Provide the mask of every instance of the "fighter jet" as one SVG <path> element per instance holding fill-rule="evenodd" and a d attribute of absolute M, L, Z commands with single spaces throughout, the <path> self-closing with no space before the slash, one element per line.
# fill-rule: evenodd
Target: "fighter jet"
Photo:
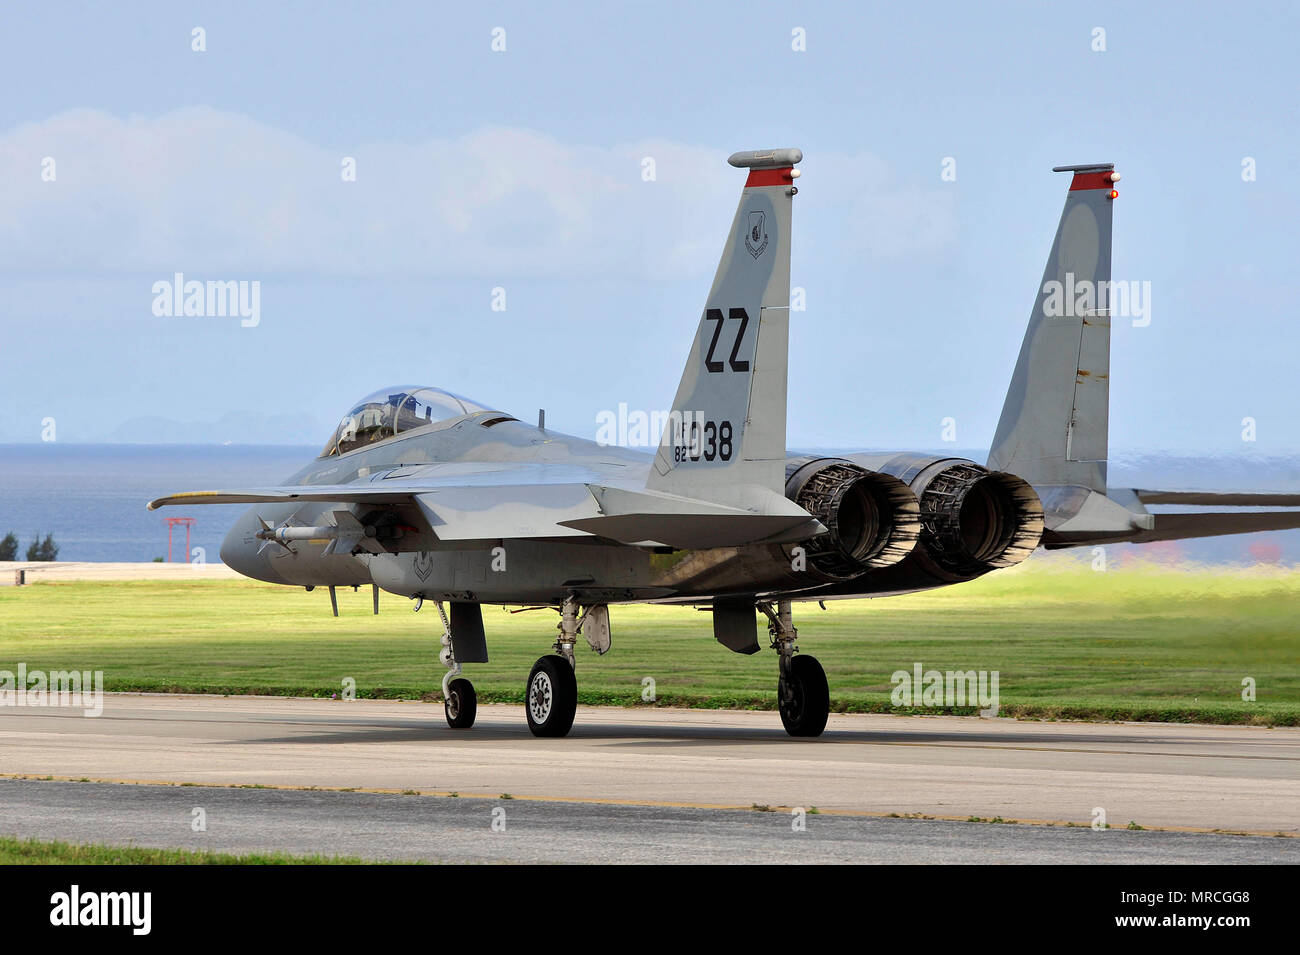
<path fill-rule="evenodd" d="M 1069 190 L 987 463 L 915 453 L 794 456 L 786 448 L 791 227 L 800 149 L 736 152 L 728 161 L 747 177 L 657 450 L 653 455 L 552 431 L 468 398 L 432 387 L 391 386 L 360 400 L 342 419 L 320 454 L 279 487 L 179 493 L 147 506 L 250 503 L 222 544 L 221 560 L 249 578 L 307 588 L 328 587 L 336 615 L 335 587 L 371 585 L 377 613 L 379 590 L 436 605 L 440 619 L 445 716 L 451 728 L 469 728 L 476 718 L 476 694 L 461 667 L 488 661 L 482 605 L 552 608 L 559 616 L 553 651 L 535 662 L 525 685 L 527 723 L 537 737 L 564 736 L 572 726 L 577 701 L 576 648 L 581 638 L 602 655 L 612 646 L 608 605 L 632 602 L 683 603 L 710 609 L 715 640 L 738 654 L 757 652 L 761 617 L 777 657 L 779 718 L 792 737 L 817 737 L 827 724 L 830 689 L 817 659 L 798 652 L 793 606 L 799 602 L 912 592 L 967 581 L 1027 559 L 1036 549 L 1150 541 L 1300 527 L 1300 511 L 1151 513 L 1148 504 L 1300 507 L 1300 495 L 1118 489 L 1107 486 L 1112 215 L 1119 177 L 1111 164 L 1056 167 L 1071 174 Z"/>

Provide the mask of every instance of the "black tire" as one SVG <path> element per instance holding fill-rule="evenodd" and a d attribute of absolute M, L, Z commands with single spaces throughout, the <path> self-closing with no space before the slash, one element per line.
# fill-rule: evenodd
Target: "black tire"
<path fill-rule="evenodd" d="M 576 678 L 572 667 L 563 656 L 553 655 L 540 658 L 531 670 L 525 690 L 525 709 L 530 731 L 537 737 L 563 737 L 569 732 L 575 717 L 577 701 Z"/>
<path fill-rule="evenodd" d="M 444 702 L 445 717 L 450 728 L 457 729 L 469 729 L 475 721 L 477 705 L 476 693 L 470 681 L 459 677 L 450 683 L 447 698 Z"/>
<path fill-rule="evenodd" d="M 816 737 L 822 733 L 826 725 L 829 712 L 829 691 L 824 669 L 814 657 L 801 655 L 791 658 L 788 671 L 788 679 L 782 678 L 779 709 L 783 724 L 788 734 L 794 737 Z M 784 685 L 788 682 L 793 697 L 787 704 L 785 700 Z"/>

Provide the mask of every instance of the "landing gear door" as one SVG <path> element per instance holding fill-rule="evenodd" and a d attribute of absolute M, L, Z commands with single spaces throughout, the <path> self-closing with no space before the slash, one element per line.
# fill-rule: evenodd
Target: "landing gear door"
<path fill-rule="evenodd" d="M 713 619 L 715 639 L 724 646 L 737 653 L 752 654 L 759 651 L 758 628 L 754 597 L 715 599 L 713 605 Z"/>
<path fill-rule="evenodd" d="M 478 603 L 456 602 L 450 603 L 450 625 L 454 656 L 457 663 L 488 663 L 488 658 L 481 607 Z"/>
<path fill-rule="evenodd" d="M 607 605 L 600 604 L 590 607 L 587 612 L 582 631 L 591 648 L 603 656 L 610 649 L 612 641 L 608 609 Z"/>

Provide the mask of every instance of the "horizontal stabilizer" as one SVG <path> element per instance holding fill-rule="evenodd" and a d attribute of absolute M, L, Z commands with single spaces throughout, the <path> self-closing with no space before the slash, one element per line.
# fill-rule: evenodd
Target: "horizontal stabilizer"
<path fill-rule="evenodd" d="M 1037 489 L 1043 502 L 1047 526 L 1043 544 L 1050 549 L 1116 542 L 1141 543 L 1300 528 L 1300 495 L 1268 492 L 1163 491 L 1113 488 L 1105 496 L 1081 487 L 1046 486 Z M 1223 507 L 1293 507 L 1298 509 L 1277 511 L 1148 512 L 1145 505 L 1207 505 Z"/>
<path fill-rule="evenodd" d="M 1154 527 L 1130 533 L 1081 532 L 1045 536 L 1044 546 L 1048 549 L 1056 549 L 1108 543 L 1144 543 L 1300 528 L 1300 511 L 1283 511 L 1279 512 L 1234 512 L 1166 513 L 1150 515 L 1154 520 Z"/>
<path fill-rule="evenodd" d="M 1216 491 L 1185 490 L 1171 491 L 1136 489 L 1135 493 L 1143 504 L 1275 507 L 1300 507 L 1300 494 L 1292 493 Z"/>

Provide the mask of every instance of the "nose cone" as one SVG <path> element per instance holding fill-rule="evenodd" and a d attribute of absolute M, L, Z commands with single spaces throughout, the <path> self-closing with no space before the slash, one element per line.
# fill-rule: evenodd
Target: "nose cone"
<path fill-rule="evenodd" d="M 224 539 L 220 549 L 220 558 L 222 563 L 244 576 L 267 582 L 280 584 L 287 583 L 273 568 L 270 558 L 270 548 L 261 552 L 263 542 L 255 537 L 256 532 L 262 528 L 254 510 L 248 510 L 234 525 Z"/>

